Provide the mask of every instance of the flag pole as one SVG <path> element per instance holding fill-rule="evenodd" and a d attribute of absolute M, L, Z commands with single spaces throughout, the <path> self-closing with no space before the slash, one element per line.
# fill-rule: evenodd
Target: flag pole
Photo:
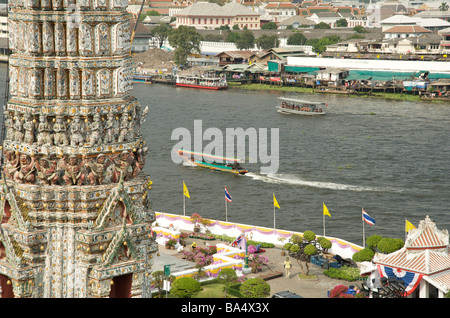
<path fill-rule="evenodd" d="M 226 221 L 227 223 L 227 201 L 226 196 L 224 196 L 225 206 Z M 226 190 L 226 185 L 225 188 Z"/>
<path fill-rule="evenodd" d="M 276 229 L 275 216 L 275 203 L 273 207 L 274 213 L 274 231 Z"/>
<path fill-rule="evenodd" d="M 361 213 L 362 220 L 361 218 L 363 225 L 363 248 L 365 248 L 365 226 L 364 222 L 365 223 L 363 215 L 363 207 Z"/>
<path fill-rule="evenodd" d="M 185 184 L 183 179 L 183 189 L 182 193 L 183 199 L 183 214 L 185 217 L 185 197 L 184 186 Z"/>
<path fill-rule="evenodd" d="M 323 219 L 323 236 L 326 236 L 325 231 L 325 215 L 324 211 L 322 211 Z M 324 203 L 323 201 L 323 205 L 324 207 Z"/>

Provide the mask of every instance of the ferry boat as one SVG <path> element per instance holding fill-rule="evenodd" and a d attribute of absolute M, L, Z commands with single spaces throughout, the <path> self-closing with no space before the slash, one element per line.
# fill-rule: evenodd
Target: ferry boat
<path fill-rule="evenodd" d="M 136 82 L 150 84 L 152 83 L 152 77 L 150 75 L 140 74 L 133 74 L 133 82 Z"/>
<path fill-rule="evenodd" d="M 221 77 L 205 77 L 189 75 L 177 75 L 176 80 L 176 86 L 194 88 L 209 89 L 216 90 L 225 89 L 228 87 L 226 79 Z"/>
<path fill-rule="evenodd" d="M 249 171 L 245 169 L 239 164 L 240 159 L 222 157 L 206 154 L 179 149 L 177 154 L 182 157 L 186 162 L 193 164 L 199 167 L 206 168 L 213 170 L 233 173 L 243 175 Z"/>
<path fill-rule="evenodd" d="M 328 104 L 321 102 L 316 102 L 296 99 L 283 97 L 278 97 L 281 101 L 280 105 L 277 105 L 278 112 L 288 114 L 312 115 L 326 115 L 325 108 Z"/>

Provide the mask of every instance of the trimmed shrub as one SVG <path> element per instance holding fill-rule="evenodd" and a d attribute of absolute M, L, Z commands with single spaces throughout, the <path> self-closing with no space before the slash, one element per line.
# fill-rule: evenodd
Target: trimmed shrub
<path fill-rule="evenodd" d="M 201 291 L 202 287 L 201 287 L 200 283 L 191 277 L 183 277 L 175 280 L 172 285 L 170 292 L 173 295 L 179 298 L 190 298 L 194 296 L 196 294 Z"/>
<path fill-rule="evenodd" d="M 387 238 L 383 238 L 377 243 L 377 248 L 380 252 L 385 253 L 391 253 L 396 251 L 400 249 L 404 246 L 404 243 L 402 239 Z"/>
<path fill-rule="evenodd" d="M 366 239 L 366 243 L 367 247 L 376 248 L 378 243 L 382 238 L 382 236 L 378 235 L 373 235 Z"/>
<path fill-rule="evenodd" d="M 240 290 L 241 293 L 244 298 L 261 298 L 268 297 L 270 294 L 270 285 L 265 281 L 261 278 L 257 277 L 255 278 L 251 278 L 246 281 L 241 285 Z"/>
<path fill-rule="evenodd" d="M 375 254 L 373 250 L 369 248 L 366 247 L 358 252 L 354 253 L 352 257 L 352 260 L 356 262 L 371 261 Z"/>
<path fill-rule="evenodd" d="M 311 242 L 311 241 L 315 240 L 316 236 L 314 232 L 312 231 L 305 231 L 303 234 L 303 236 L 306 241 Z"/>

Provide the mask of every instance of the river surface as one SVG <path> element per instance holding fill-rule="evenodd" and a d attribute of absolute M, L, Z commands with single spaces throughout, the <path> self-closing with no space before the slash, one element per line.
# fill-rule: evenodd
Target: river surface
<path fill-rule="evenodd" d="M 322 236 L 324 231 L 323 202 L 327 207 L 332 217 L 325 216 L 325 235 L 338 237 L 361 245 L 363 226 L 360 213 L 363 208 L 376 221 L 375 225 L 364 225 L 366 237 L 374 234 L 405 239 L 405 219 L 416 225 L 428 215 L 436 222 L 439 229 L 449 229 L 450 195 L 449 181 L 450 171 L 450 105 L 316 94 L 305 94 L 268 91 L 247 91 L 236 89 L 213 91 L 174 87 L 160 84 L 134 84 L 134 93 L 143 107 L 149 106 L 149 114 L 142 130 L 149 148 L 146 170 L 153 180 L 152 198 L 154 210 L 190 216 L 194 211 L 207 218 L 254 225 L 280 229 L 303 232 L 309 229 Z M 209 128 L 221 130 L 226 144 L 226 128 L 256 129 L 259 141 L 265 135 L 268 139 L 268 156 L 275 147 L 270 142 L 272 128 L 279 128 L 279 167 L 275 173 L 261 173 L 262 157 L 256 161 L 248 140 L 244 165 L 250 171 L 247 175 L 240 176 L 174 163 L 171 154 L 180 140 L 180 136 L 171 137 L 176 128 L 186 128 L 194 141 L 194 124 L 195 120 L 201 120 L 203 134 Z M 279 114 L 275 109 L 279 95 L 328 102 L 327 115 L 315 117 Z M 183 179 L 189 189 L 190 199 L 186 199 L 184 213 L 182 187 Z M 224 189 L 225 185 L 233 198 L 225 210 Z M 282 209 L 276 209 L 274 218 L 273 193 Z M 206 148 L 212 142 L 205 138 L 202 146 Z M 258 128 L 267 128 L 267 135 Z"/>
<path fill-rule="evenodd" d="M 145 170 L 154 182 L 150 194 L 154 210 L 188 216 L 196 212 L 207 218 L 254 225 L 285 230 L 303 232 L 310 229 L 320 236 L 324 233 L 323 202 L 327 207 L 332 217 L 325 216 L 325 235 L 341 238 L 362 245 L 362 207 L 376 221 L 375 225 L 365 225 L 366 237 L 374 234 L 405 239 L 405 219 L 416 225 L 428 215 L 435 221 L 439 229 L 449 229 L 450 195 L 449 179 L 450 173 L 450 105 L 314 94 L 305 94 L 268 91 L 247 91 L 236 89 L 212 91 L 184 88 L 160 84 L 145 84 L 135 83 L 133 93 L 143 107 L 150 106 L 147 119 L 141 130 L 149 148 Z M 251 140 L 247 141 L 243 166 L 251 172 L 243 176 L 203 169 L 174 162 L 171 155 L 181 137 L 172 138 L 172 133 L 180 131 L 190 132 L 194 146 L 194 129 L 194 121 L 201 121 L 202 131 L 223 132 L 223 145 L 227 144 L 226 129 L 256 129 L 258 142 L 266 135 L 269 141 L 267 155 L 271 156 L 271 150 L 279 150 L 279 163 L 277 171 L 263 174 L 260 168 L 269 165 L 262 162 L 263 157 L 250 152 Z M 311 117 L 279 114 L 275 109 L 280 95 L 327 102 L 327 116 Z M 0 95 L 4 94 L 5 65 L 0 69 Z M 271 128 L 279 131 L 278 149 L 271 141 Z M 227 216 L 225 212 L 224 189 L 226 185 L 233 201 L 227 204 Z M 191 199 L 185 199 L 185 213 L 183 209 L 183 179 L 188 188 Z M 282 209 L 276 209 L 274 218 L 273 193 Z M 205 148 L 212 143 L 206 139 L 201 144 Z M 215 141 L 222 141 L 217 133 Z M 260 128 L 268 129 L 265 134 Z"/>

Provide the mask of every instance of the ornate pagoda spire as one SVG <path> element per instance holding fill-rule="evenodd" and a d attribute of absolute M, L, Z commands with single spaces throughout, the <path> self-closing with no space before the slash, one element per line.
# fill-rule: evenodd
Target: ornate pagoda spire
<path fill-rule="evenodd" d="M 3 296 L 26 297 L 147 297 L 149 292 L 152 256 L 157 250 L 157 245 L 151 235 L 151 224 L 154 218 L 148 194 L 151 184 L 149 177 L 143 172 L 147 148 L 140 131 L 146 112 L 132 95 L 132 65 L 130 53 L 130 17 L 126 10 L 127 0 L 10 0 L 9 5 L 9 88 L 10 97 L 4 111 L 3 155 L 0 212 L 0 287 Z"/>

